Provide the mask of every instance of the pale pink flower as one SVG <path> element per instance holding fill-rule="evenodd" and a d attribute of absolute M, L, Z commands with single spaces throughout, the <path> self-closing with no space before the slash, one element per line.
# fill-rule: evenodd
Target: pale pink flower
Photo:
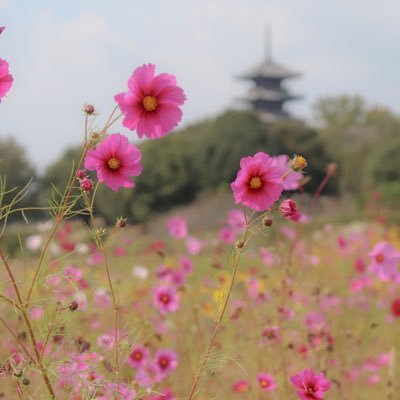
<path fill-rule="evenodd" d="M 253 156 L 247 157 L 243 157 L 240 162 L 240 169 L 235 180 L 231 185 L 233 192 L 235 203 L 241 203 L 249 207 L 258 211 L 264 211 L 270 208 L 279 198 L 282 192 L 283 188 L 281 176 L 281 171 L 274 165 L 270 156 L 266 153 L 258 152 Z"/>
<path fill-rule="evenodd" d="M 34 307 L 30 310 L 29 314 L 32 320 L 37 320 L 42 319 L 44 315 L 44 311 L 42 307 Z"/>
<path fill-rule="evenodd" d="M 9 67 L 8 62 L 0 58 L 0 102 L 3 97 L 7 94 L 11 87 L 13 82 L 13 78 L 11 74 L 9 74 Z"/>
<path fill-rule="evenodd" d="M 306 369 L 301 372 L 294 375 L 290 377 L 291 383 L 298 389 L 296 392 L 297 397 L 303 400 L 323 400 L 325 392 L 331 388 L 332 384 L 330 380 L 326 379 L 323 373 L 315 374 L 312 369 Z"/>
<path fill-rule="evenodd" d="M 168 286 L 161 286 L 153 289 L 152 294 L 153 292 L 153 300 L 154 304 L 163 315 L 170 312 L 174 312 L 178 310 L 180 305 L 180 298 L 175 288 Z"/>
<path fill-rule="evenodd" d="M 139 150 L 134 144 L 130 144 L 127 137 L 119 134 L 113 134 L 108 136 L 94 149 L 89 150 L 86 156 L 85 163 L 85 168 L 91 171 L 96 171 L 99 181 L 103 182 L 113 190 L 117 191 L 120 186 L 132 188 L 136 185 L 130 178 L 132 176 L 139 176 L 142 171 L 142 165 L 140 164 L 141 154 Z"/>
<path fill-rule="evenodd" d="M 370 271 L 376 274 L 378 278 L 386 281 L 395 278 L 398 274 L 397 266 L 400 260 L 400 252 L 395 249 L 394 246 L 387 242 L 378 242 L 375 246 L 371 252 L 367 254 L 371 259 L 369 266 Z"/>
<path fill-rule="evenodd" d="M 281 170 L 282 182 L 284 190 L 296 190 L 300 187 L 300 182 L 303 178 L 303 174 L 301 172 L 297 172 L 292 170 L 289 164 L 289 157 L 286 155 L 280 155 L 272 157 L 273 165 L 277 167 Z"/>
<path fill-rule="evenodd" d="M 239 234 L 245 231 L 246 227 L 246 221 L 243 210 L 238 209 L 234 209 L 228 212 L 227 220 L 228 226 L 234 230 L 235 232 Z"/>
<path fill-rule="evenodd" d="M 114 346 L 115 341 L 113 336 L 109 334 L 102 334 L 98 336 L 97 341 L 97 345 L 105 350 L 111 350 Z"/>
<path fill-rule="evenodd" d="M 235 241 L 236 237 L 236 233 L 235 232 L 232 228 L 227 227 L 223 227 L 219 232 L 219 237 L 221 241 L 227 244 L 231 244 Z"/>
<path fill-rule="evenodd" d="M 160 349 L 158 350 L 157 350 L 154 356 L 154 362 L 159 368 L 161 372 L 164 376 L 168 375 L 176 369 L 178 365 L 178 356 L 176 352 L 170 349 Z"/>
<path fill-rule="evenodd" d="M 200 240 L 196 238 L 191 236 L 186 239 L 186 245 L 187 253 L 190 255 L 196 255 L 202 250 L 203 244 Z"/>
<path fill-rule="evenodd" d="M 139 138 L 145 136 L 151 139 L 159 138 L 164 136 L 173 130 L 178 124 L 183 116 L 180 107 L 185 101 L 186 97 L 182 89 L 177 85 L 175 76 L 164 73 L 159 75 L 155 76 L 155 65 L 151 64 L 145 64 L 135 70 L 128 82 L 128 92 L 117 94 L 115 99 L 124 115 L 123 125 L 131 130 L 136 129 Z"/>
<path fill-rule="evenodd" d="M 272 391 L 276 389 L 277 387 L 276 383 L 272 375 L 262 372 L 257 375 L 257 380 L 262 391 Z"/>
<path fill-rule="evenodd" d="M 184 239 L 187 235 L 188 231 L 187 228 L 186 219 L 183 217 L 177 216 L 169 219 L 167 223 L 167 227 L 171 236 L 176 239 Z"/>

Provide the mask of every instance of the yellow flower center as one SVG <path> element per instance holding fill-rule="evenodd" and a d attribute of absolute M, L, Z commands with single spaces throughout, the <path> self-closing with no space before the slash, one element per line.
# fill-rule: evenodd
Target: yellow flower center
<path fill-rule="evenodd" d="M 379 253 L 379 254 L 376 255 L 376 260 L 378 263 L 382 263 L 384 261 L 384 257 L 383 255 Z"/>
<path fill-rule="evenodd" d="M 158 102 L 156 97 L 152 96 L 145 96 L 142 101 L 142 104 L 145 110 L 149 112 L 155 111 L 156 110 L 158 106 Z"/>
<path fill-rule="evenodd" d="M 160 301 L 165 304 L 168 304 L 170 300 L 170 299 L 169 295 L 165 294 L 164 294 L 160 297 Z"/>
<path fill-rule="evenodd" d="M 267 380 L 263 379 L 259 381 L 261 382 L 260 383 L 261 387 L 265 388 L 269 386 L 269 382 Z"/>
<path fill-rule="evenodd" d="M 305 168 L 307 165 L 307 161 L 304 157 L 300 156 L 296 156 L 295 158 L 295 162 L 294 162 L 296 170 L 301 170 Z"/>
<path fill-rule="evenodd" d="M 257 189 L 261 188 L 262 184 L 262 182 L 260 178 L 258 177 L 252 177 L 250 181 L 250 188 L 253 189 Z"/>
<path fill-rule="evenodd" d="M 110 158 L 112 159 L 109 159 L 107 163 L 108 163 L 109 168 L 114 169 L 112 170 L 117 170 L 120 166 L 120 162 L 119 160 L 115 158 Z"/>
<path fill-rule="evenodd" d="M 164 358 L 160 358 L 159 363 L 160 366 L 163 367 L 167 367 L 169 363 L 168 359 Z"/>
<path fill-rule="evenodd" d="M 135 360 L 141 360 L 142 358 L 142 354 L 139 352 L 134 352 L 133 357 Z"/>

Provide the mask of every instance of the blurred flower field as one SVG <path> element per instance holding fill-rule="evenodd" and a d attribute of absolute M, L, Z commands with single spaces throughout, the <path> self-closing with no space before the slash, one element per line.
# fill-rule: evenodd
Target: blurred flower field
<path fill-rule="evenodd" d="M 379 258 L 372 251 L 378 242 L 400 249 L 399 230 L 379 223 L 357 223 L 344 225 L 279 223 L 278 227 L 260 225 L 260 234 L 248 244 L 239 265 L 237 279 L 222 327 L 212 348 L 198 399 L 294 399 L 296 389 L 288 377 L 309 368 L 325 374 L 332 383 L 326 399 L 398 399 L 398 361 L 400 324 L 400 277 L 395 266 L 383 275 L 374 266 Z M 192 232 L 182 217 L 173 218 L 161 237 L 145 235 L 136 227 L 123 228 L 109 250 L 111 272 L 116 295 L 119 299 L 119 380 L 124 387 L 134 389 L 135 395 L 146 394 L 145 399 L 184 399 L 191 385 L 193 373 L 201 360 L 230 281 L 229 257 L 240 230 L 240 211 L 228 213 L 219 232 Z M 29 312 L 39 337 L 38 342 L 57 390 L 64 393 L 62 398 L 85 399 L 99 387 L 99 393 L 110 399 L 99 385 L 113 375 L 114 339 L 112 298 L 104 274 L 103 255 L 93 247 L 88 230 L 79 222 L 63 223 L 49 254 L 49 272 L 40 276 L 40 300 L 30 305 Z M 15 321 L 15 310 L 7 304 L 1 303 L 2 318 L 18 336 L 18 340 L 10 336 L 3 324 L 0 331 L 3 345 L 0 351 L 3 378 L 10 374 L 12 379 L 0 379 L 3 398 L 14 398 L 15 382 L 31 381 L 22 389 L 29 399 L 45 398 L 38 380 L 40 374 L 29 366 L 29 360 L 17 343 L 28 347 L 26 330 L 20 320 Z M 23 291 L 27 289 L 24 285 L 24 268 L 33 262 L 43 243 L 46 231 L 27 237 L 25 242 L 30 248 L 19 261 L 11 260 Z M 4 274 L 1 283 L 2 293 L 13 294 Z M 262 374 L 273 379 L 265 384 Z M 123 398 L 137 398 L 121 392 Z M 234 234 L 227 237 L 226 230 Z"/>

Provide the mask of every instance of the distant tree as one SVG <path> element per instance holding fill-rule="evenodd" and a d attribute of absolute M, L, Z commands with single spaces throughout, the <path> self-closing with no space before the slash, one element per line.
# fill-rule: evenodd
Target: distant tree
<path fill-rule="evenodd" d="M 7 178 L 6 179 L 7 190 L 12 190 L 12 192 L 6 195 L 3 201 L 4 204 L 8 204 L 15 197 L 16 193 L 25 187 L 31 179 L 33 179 L 28 189 L 28 193 L 24 200 L 18 205 L 21 206 L 34 205 L 36 200 L 37 188 L 36 174 L 34 168 L 28 159 L 26 155 L 25 149 L 12 138 L 0 138 L 0 175 Z M 19 216 L 15 215 L 12 219 L 14 220 Z"/>
<path fill-rule="evenodd" d="M 318 100 L 314 107 L 316 120 L 319 125 L 319 132 L 325 144 L 328 154 L 339 164 L 340 176 L 340 192 L 348 192 L 359 193 L 376 183 L 377 175 L 373 160 L 382 160 L 382 148 L 386 147 L 386 143 L 391 143 L 400 133 L 400 118 L 385 107 L 369 107 L 361 97 L 357 96 L 353 97 L 342 96 L 340 97 L 329 97 Z M 392 161 L 390 169 L 395 167 L 396 161 Z"/>

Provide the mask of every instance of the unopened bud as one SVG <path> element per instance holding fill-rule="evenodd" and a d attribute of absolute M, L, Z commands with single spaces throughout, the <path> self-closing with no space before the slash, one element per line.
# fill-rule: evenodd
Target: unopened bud
<path fill-rule="evenodd" d="M 28 386 L 30 384 L 30 380 L 28 378 L 24 378 L 22 381 L 22 383 L 26 386 Z"/>
<path fill-rule="evenodd" d="M 80 185 L 82 190 L 86 192 L 91 190 L 93 186 L 93 184 L 92 180 L 88 178 L 85 178 L 81 180 Z"/>
<path fill-rule="evenodd" d="M 127 222 L 126 218 L 119 218 L 117 221 L 117 226 L 121 228 L 127 227 L 126 226 L 127 223 L 126 220 Z"/>
<path fill-rule="evenodd" d="M 239 240 L 238 242 L 237 240 L 236 246 L 241 249 L 242 248 L 243 248 L 245 244 L 243 240 Z"/>
<path fill-rule="evenodd" d="M 337 173 L 338 167 L 337 163 L 334 162 L 330 162 L 332 163 L 329 163 L 326 169 L 326 173 L 329 175 L 335 175 Z"/>
<path fill-rule="evenodd" d="M 292 161 L 291 159 L 290 165 L 293 171 L 302 171 L 307 165 L 308 164 L 306 159 L 302 156 L 298 155 L 295 155 L 293 159 Z"/>
<path fill-rule="evenodd" d="M 263 222 L 265 226 L 269 227 L 272 226 L 273 222 L 273 221 L 270 217 L 266 217 L 264 220 L 264 222 Z"/>
<path fill-rule="evenodd" d="M 84 170 L 79 170 L 76 175 L 77 178 L 81 180 L 85 178 L 86 174 L 86 171 Z"/>
<path fill-rule="evenodd" d="M 83 109 L 86 114 L 90 115 L 94 114 L 95 110 L 94 106 L 91 104 L 85 104 Z"/>
<path fill-rule="evenodd" d="M 78 302 L 75 300 L 74 300 L 70 303 L 69 308 L 72 311 L 74 311 L 78 309 Z"/>

